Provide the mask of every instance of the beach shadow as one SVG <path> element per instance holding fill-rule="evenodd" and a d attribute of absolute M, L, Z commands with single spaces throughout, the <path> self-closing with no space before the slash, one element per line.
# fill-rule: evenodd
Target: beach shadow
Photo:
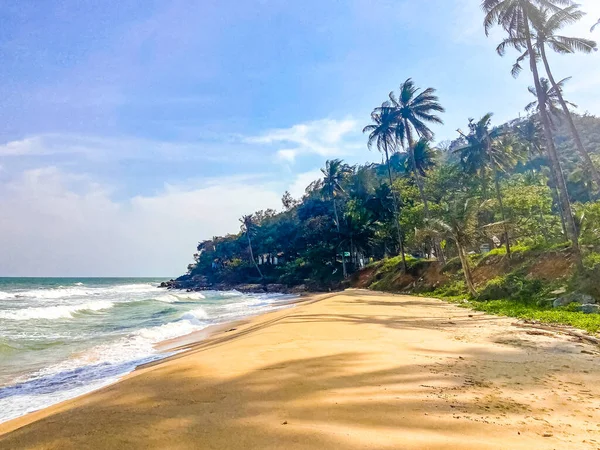
<path fill-rule="evenodd" d="M 289 356 L 273 364 L 258 364 L 254 370 L 215 375 L 219 358 L 213 355 L 211 364 L 203 362 L 204 351 L 218 351 L 223 344 L 258 331 L 267 331 L 274 326 L 316 322 L 345 323 L 379 329 L 411 327 L 424 333 L 444 326 L 449 317 L 407 317 L 358 314 L 304 314 L 292 310 L 287 314 L 198 346 L 190 353 L 173 357 L 172 362 L 182 357 L 181 364 L 162 364 L 152 369 L 151 376 L 135 376 L 97 392 L 51 416 L 0 437 L 0 448 L 27 448 L 34 444 L 48 448 L 92 448 L 93 443 L 101 442 L 103 448 L 137 448 L 276 449 L 324 448 L 341 449 L 380 448 L 373 440 L 381 438 L 383 443 L 387 432 L 422 437 L 427 449 L 449 448 L 448 441 L 437 442 L 439 435 L 460 439 L 483 424 L 498 427 L 544 414 L 543 410 L 533 405 L 501 395 L 500 390 L 505 384 L 514 383 L 538 395 L 553 376 L 572 376 L 572 370 L 558 355 L 547 375 L 529 374 L 535 367 L 540 374 L 550 365 L 541 358 L 530 358 L 525 365 L 531 349 L 467 345 L 458 350 L 426 349 L 425 354 L 432 357 L 418 362 L 391 360 L 382 367 L 373 367 L 372 354 L 358 351 L 335 352 L 317 357 L 297 357 L 292 347 Z M 600 373 L 591 373 L 588 378 L 595 384 L 600 383 Z M 416 345 L 402 344 L 415 351 L 425 351 Z M 369 437 L 361 440 L 362 432 Z"/>

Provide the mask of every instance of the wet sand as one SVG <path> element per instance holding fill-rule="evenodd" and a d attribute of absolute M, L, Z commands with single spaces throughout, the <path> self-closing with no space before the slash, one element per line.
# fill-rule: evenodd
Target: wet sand
<path fill-rule="evenodd" d="M 517 326 L 514 319 L 488 316 L 432 299 L 349 290 L 343 293 L 318 296 L 291 309 L 274 312 L 218 329 L 195 345 L 188 339 L 169 346 L 184 345 L 190 350 L 141 368 L 112 386 L 0 425 L 0 449 L 81 449 L 116 448 L 133 449 L 433 449 L 600 449 L 600 348 L 561 334 Z"/>

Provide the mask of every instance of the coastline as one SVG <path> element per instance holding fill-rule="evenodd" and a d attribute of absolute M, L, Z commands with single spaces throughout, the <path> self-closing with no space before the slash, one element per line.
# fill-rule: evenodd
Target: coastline
<path fill-rule="evenodd" d="M 220 325 L 165 343 L 166 349 L 180 353 L 142 366 L 108 387 L 0 424 L 0 448 L 242 448 L 290 448 L 426 448 L 595 448 L 592 440 L 600 441 L 600 430 L 587 415 L 599 415 L 600 377 L 596 372 L 598 349 L 551 333 L 536 333 L 513 326 L 513 320 L 475 313 L 438 300 L 353 290 L 301 297 L 296 306 Z"/>
<path fill-rule="evenodd" d="M 333 295 L 330 293 L 316 293 L 312 294 L 303 294 L 286 302 L 278 302 L 276 310 L 250 315 L 241 319 L 227 321 L 209 326 L 200 330 L 181 336 L 163 341 L 154 346 L 158 351 L 163 353 L 174 352 L 184 352 L 190 349 L 190 347 L 197 346 L 218 335 L 229 333 L 243 329 L 255 320 L 261 320 L 265 316 L 304 304 L 321 300 L 324 296 Z M 135 371 L 148 365 L 159 363 L 169 356 L 156 361 L 138 366 Z"/>

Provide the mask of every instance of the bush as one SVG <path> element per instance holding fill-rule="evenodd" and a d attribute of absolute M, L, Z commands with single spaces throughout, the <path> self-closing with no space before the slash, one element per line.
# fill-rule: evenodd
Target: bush
<path fill-rule="evenodd" d="M 488 282 L 480 294 L 479 299 L 484 300 L 495 300 L 506 299 L 523 300 L 527 301 L 538 295 L 542 292 L 543 286 L 542 281 L 535 279 L 528 279 L 519 274 L 512 273 L 505 276 L 496 277 Z"/>
<path fill-rule="evenodd" d="M 585 268 L 574 275 L 570 283 L 570 290 L 590 295 L 597 299 L 600 299 L 600 264 L 596 264 L 591 268 Z"/>
<path fill-rule="evenodd" d="M 458 280 L 453 282 L 446 285 L 440 287 L 434 291 L 433 295 L 443 297 L 453 297 L 463 295 L 467 295 L 467 289 L 466 284 L 464 280 Z"/>
<path fill-rule="evenodd" d="M 585 268 L 588 269 L 594 270 L 596 267 L 600 267 L 600 253 L 596 253 L 592 252 L 584 257 L 583 263 Z"/>
<path fill-rule="evenodd" d="M 462 269 L 460 258 L 457 256 L 447 260 L 446 264 L 443 268 L 441 272 L 448 273 L 456 272 Z"/>

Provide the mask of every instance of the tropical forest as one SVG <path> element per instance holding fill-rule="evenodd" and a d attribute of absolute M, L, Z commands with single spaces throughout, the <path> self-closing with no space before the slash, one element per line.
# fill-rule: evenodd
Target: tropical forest
<path fill-rule="evenodd" d="M 519 117 L 504 123 L 495 120 L 493 104 L 483 117 L 467 117 L 453 140 L 435 141 L 436 127 L 444 122 L 444 101 L 434 86 L 421 86 L 418 80 L 402 77 L 386 98 L 375 100 L 370 117 L 364 117 L 364 150 L 376 162 L 353 166 L 337 158 L 323 162 L 322 177 L 308 185 L 301 199 L 284 192 L 280 209 L 250 212 L 239 220 L 239 233 L 201 240 L 187 273 L 174 282 L 194 290 L 221 285 L 253 285 L 301 290 L 324 291 L 353 287 L 396 292 L 408 292 L 441 298 L 487 312 L 543 322 L 570 324 L 596 333 L 600 325 L 600 245 L 600 118 L 580 110 L 563 95 L 571 74 L 554 74 L 548 54 L 594 53 L 598 48 L 595 40 L 562 34 L 563 27 L 581 20 L 586 12 L 567 0 L 483 0 L 482 7 L 486 35 L 494 28 L 503 29 L 503 40 L 497 43 L 497 53 L 506 60 L 506 71 L 529 80 L 530 100 Z"/>

